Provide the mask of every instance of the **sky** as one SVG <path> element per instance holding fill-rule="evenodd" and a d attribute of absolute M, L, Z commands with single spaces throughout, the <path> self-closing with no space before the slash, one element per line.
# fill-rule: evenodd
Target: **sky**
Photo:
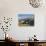
<path fill-rule="evenodd" d="M 19 14 L 18 17 L 20 19 L 24 19 L 30 17 L 30 18 L 34 15 L 32 14 Z"/>

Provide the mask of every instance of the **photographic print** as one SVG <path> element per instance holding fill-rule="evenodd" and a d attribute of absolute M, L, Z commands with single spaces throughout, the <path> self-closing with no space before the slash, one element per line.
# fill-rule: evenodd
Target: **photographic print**
<path fill-rule="evenodd" d="M 19 14 L 18 17 L 18 25 L 21 26 L 34 26 L 34 15 L 32 14 Z"/>

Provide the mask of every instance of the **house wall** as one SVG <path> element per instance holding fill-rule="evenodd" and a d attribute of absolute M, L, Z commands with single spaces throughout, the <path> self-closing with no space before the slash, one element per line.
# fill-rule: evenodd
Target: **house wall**
<path fill-rule="evenodd" d="M 31 38 L 35 34 L 37 36 L 37 39 L 39 39 L 39 40 L 45 40 L 45 38 L 46 36 L 45 35 L 46 33 L 45 33 L 45 15 L 46 15 L 46 8 L 43 7 L 40 7 L 40 8 L 34 8 L 30 5 L 28 0 L 0 0 L 0 19 L 2 19 L 5 16 L 5 17 L 12 17 L 14 19 L 12 20 L 12 25 L 10 29 L 10 31 L 8 31 L 8 34 L 11 34 L 8 36 L 13 37 L 15 39 L 16 38 L 16 40 L 28 40 L 29 39 L 29 36 Z M 29 27 L 20 27 L 18 26 L 18 19 L 17 18 L 18 16 L 17 15 L 18 13 L 31 13 L 34 14 L 35 17 L 34 17 L 35 19 L 34 20 L 35 20 L 35 25 L 31 27 L 30 25 Z M 4 39 L 4 36 L 3 35 L 4 35 L 3 31 L 0 31 L 0 34 L 1 36 L 0 36 L 0 39 Z M 1 30 L 1 29 L 0 30 Z M 3 35 L 2 34 L 3 34 Z M 2 36 L 3 36 L 3 37 Z"/>

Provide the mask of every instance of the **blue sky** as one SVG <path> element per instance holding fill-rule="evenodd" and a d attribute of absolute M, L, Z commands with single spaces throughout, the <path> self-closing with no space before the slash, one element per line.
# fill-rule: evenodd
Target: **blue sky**
<path fill-rule="evenodd" d="M 34 14 L 18 14 L 18 18 L 20 19 L 24 19 L 32 16 Z"/>

